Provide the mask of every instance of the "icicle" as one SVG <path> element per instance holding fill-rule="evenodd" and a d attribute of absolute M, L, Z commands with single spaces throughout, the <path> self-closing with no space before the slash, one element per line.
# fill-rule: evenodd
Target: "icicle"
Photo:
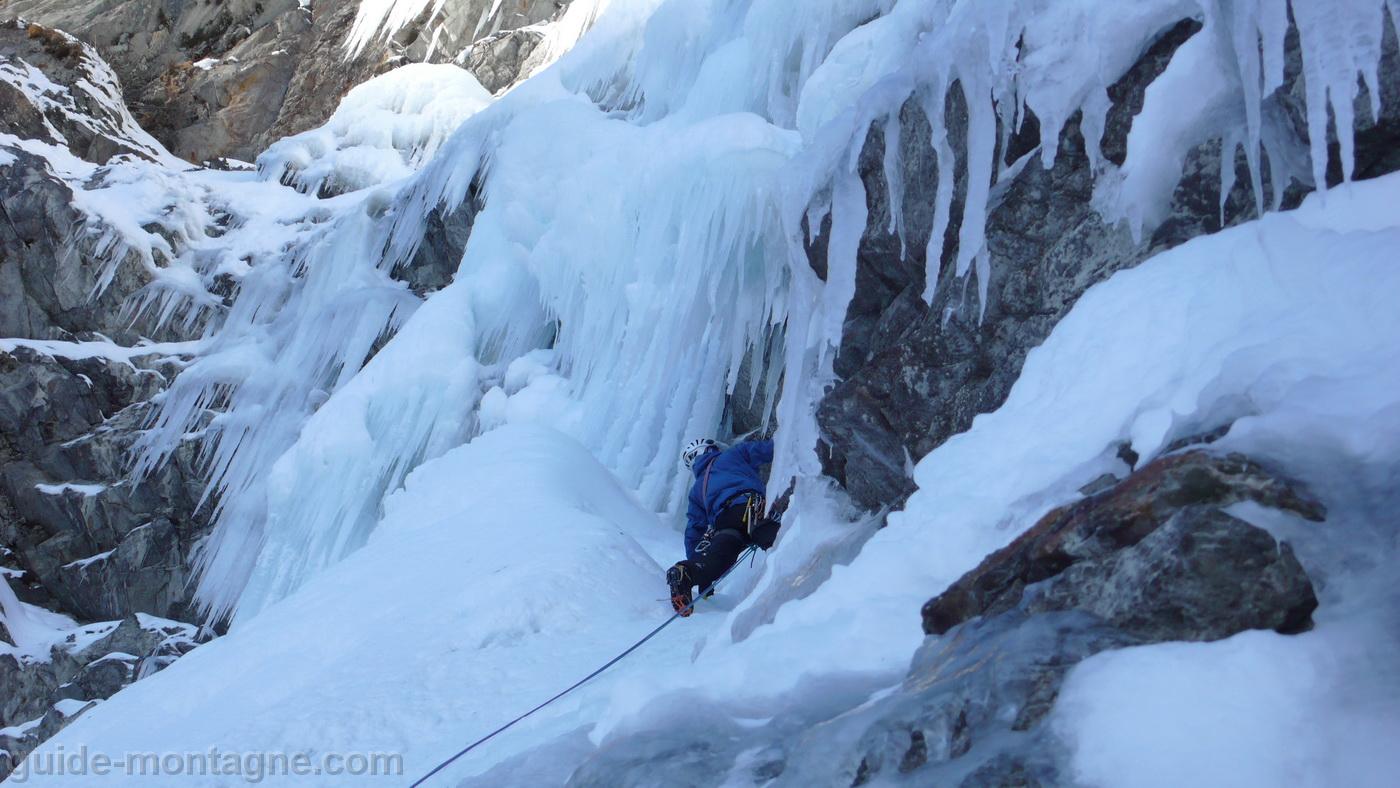
<path fill-rule="evenodd" d="M 1246 129 L 1243 142 L 1256 208 L 1256 215 L 1263 215 L 1264 207 L 1260 159 L 1261 115 L 1264 81 L 1260 52 L 1261 34 L 1265 25 L 1260 15 L 1259 0 L 1235 0 L 1232 5 L 1233 18 L 1228 21 L 1213 17 L 1220 12 L 1215 9 L 1208 10 L 1208 27 L 1221 30 L 1222 35 L 1228 34 L 1243 94 L 1242 98 Z M 1224 206 L 1235 181 L 1235 154 L 1241 141 L 1235 132 L 1227 131 L 1226 137 L 1222 140 L 1220 206 L 1221 224 L 1224 225 Z M 1270 8 L 1282 11 L 1282 3 L 1269 3 Z M 1263 48 L 1266 53 L 1273 47 L 1270 43 Z M 1271 25 L 1270 32 L 1276 32 Z"/>
<path fill-rule="evenodd" d="M 983 252 L 985 241 L 985 219 L 992 177 L 995 165 L 996 117 L 991 101 L 990 88 L 973 75 L 965 75 L 960 72 L 959 77 L 968 112 L 967 151 L 967 192 L 965 198 L 964 219 L 959 232 L 959 245 L 955 272 L 960 278 L 967 274 L 973 261 Z M 951 176 L 940 173 L 941 178 Z"/>
<path fill-rule="evenodd" d="M 931 142 L 935 152 L 938 180 L 935 193 L 934 218 L 926 252 L 926 280 L 923 296 L 925 302 L 931 304 L 936 294 L 947 230 L 951 219 L 951 207 L 954 194 L 954 153 L 948 141 L 944 118 L 947 89 L 947 75 L 940 75 L 931 81 L 930 87 L 923 93 L 921 104 L 932 130 Z"/>
<path fill-rule="evenodd" d="M 1376 74 L 1381 53 L 1381 26 L 1383 22 L 1383 6 L 1376 0 L 1339 0 L 1327 3 L 1298 1 L 1292 4 L 1294 19 L 1300 34 L 1306 95 L 1307 123 L 1313 162 L 1313 176 L 1318 188 L 1323 189 L 1326 184 L 1328 112 L 1331 108 L 1340 149 L 1340 163 L 1344 181 L 1350 181 L 1354 167 L 1354 101 L 1356 97 L 1358 75 L 1369 85 L 1373 108 L 1377 107 Z"/>
<path fill-rule="evenodd" d="M 430 23 L 443 8 L 446 0 L 359 0 L 358 10 L 345 43 L 347 57 L 357 56 L 370 44 L 377 39 L 387 39 L 427 11 Z"/>
<path fill-rule="evenodd" d="M 890 215 L 887 232 L 897 235 L 900 241 L 901 258 L 905 257 L 907 248 L 903 224 L 903 209 L 904 187 L 902 165 L 900 157 L 901 133 L 899 112 L 893 112 L 886 116 L 884 124 L 884 155 L 882 164 L 888 196 Z"/>
<path fill-rule="evenodd" d="M 829 242 L 826 286 L 823 291 L 823 302 L 825 347 L 831 350 L 839 347 L 846 314 L 846 307 L 854 295 L 857 265 L 857 253 L 868 217 L 865 189 L 857 173 L 852 166 L 837 175 L 833 185 L 832 204 L 833 219 Z"/>
<path fill-rule="evenodd" d="M 1111 108 L 1111 103 L 1106 89 L 1100 86 L 1090 91 L 1083 106 L 1080 126 L 1091 171 L 1096 174 L 1102 170 L 1104 162 L 1102 151 L 1102 143 L 1108 113 Z M 1058 134 L 1053 143 L 1058 148 Z"/>

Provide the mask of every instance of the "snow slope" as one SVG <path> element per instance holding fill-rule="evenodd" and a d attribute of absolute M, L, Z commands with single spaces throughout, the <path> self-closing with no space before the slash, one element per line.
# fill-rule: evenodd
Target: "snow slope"
<path fill-rule="evenodd" d="M 1400 315 L 1388 307 L 1400 293 L 1400 273 L 1389 253 L 1400 243 L 1400 176 L 1393 175 L 1310 198 L 1302 208 L 1187 243 L 1091 289 L 1030 359 L 1006 404 L 918 464 L 919 491 L 859 553 L 807 598 L 791 601 L 744 639 L 733 641 L 734 625 L 765 600 L 764 578 L 817 551 L 833 514 L 811 503 L 794 514 L 773 561 L 740 572 L 713 608 L 670 629 L 604 678 L 475 752 L 449 774 L 470 775 L 543 742 L 554 742 L 510 783 L 557 782 L 591 747 L 676 714 L 714 713 L 750 720 L 797 708 L 828 716 L 897 681 L 922 636 L 918 605 L 1100 471 L 1121 438 L 1149 457 L 1172 438 L 1234 421 L 1220 445 L 1297 467 L 1327 504 L 1358 500 L 1381 510 L 1398 502 L 1386 483 L 1400 467 Z M 421 466 L 386 503 L 384 518 L 363 547 L 231 633 L 86 714 L 45 747 L 86 744 L 117 752 L 159 745 L 172 750 L 401 750 L 416 773 L 601 663 L 667 615 L 659 567 L 679 552 L 674 533 L 576 442 L 551 429 L 514 424 L 496 429 Z M 1376 784 L 1399 764 L 1387 748 L 1356 752 L 1400 723 L 1400 684 L 1392 664 L 1355 661 L 1392 645 L 1398 598 L 1375 590 L 1397 556 L 1396 536 L 1375 519 L 1341 506 L 1324 526 L 1280 523 L 1323 588 L 1318 630 L 1295 638 L 1252 632 L 1216 644 L 1164 645 L 1100 655 L 1074 673 L 1059 714 L 1089 784 L 1273 784 L 1286 766 L 1306 784 Z M 1293 760 L 1277 766 L 1273 757 L 1304 721 L 1337 720 L 1371 738 L 1287 750 Z M 727 614 L 739 590 L 759 587 Z M 1127 690 L 1143 703 L 1122 705 Z"/>
<path fill-rule="evenodd" d="M 670 530 L 637 503 L 589 453 L 559 432 L 524 425 L 499 429 L 420 468 L 387 504 L 385 518 L 366 547 L 231 636 L 216 640 L 176 664 L 189 666 L 156 674 L 81 718 L 88 730 L 70 729 L 65 735 L 118 752 L 205 752 L 210 748 L 281 752 L 401 752 L 415 769 L 444 747 L 443 731 L 494 728 L 502 714 L 525 703 L 551 676 L 583 675 L 614 652 L 618 636 L 640 635 L 651 627 L 664 604 L 655 580 L 662 570 L 643 547 L 669 544 Z M 579 701 L 572 699 L 541 719 L 545 729 L 558 734 L 578 725 Z M 684 663 L 696 631 L 674 630 L 672 663 Z M 133 783 L 166 784 L 144 776 Z"/>

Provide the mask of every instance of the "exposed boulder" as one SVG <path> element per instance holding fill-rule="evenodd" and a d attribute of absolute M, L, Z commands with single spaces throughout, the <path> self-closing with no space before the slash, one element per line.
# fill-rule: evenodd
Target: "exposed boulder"
<path fill-rule="evenodd" d="M 1220 456 L 1197 450 L 1158 459 L 1108 490 L 1052 511 L 1008 546 L 990 556 L 922 609 L 926 634 L 941 634 L 976 616 L 997 614 L 1025 604 L 1027 611 L 1084 609 L 1124 630 L 1155 639 L 1210 640 L 1253 627 L 1295 632 L 1304 628 L 1317 603 L 1306 576 L 1286 544 L 1274 551 L 1271 536 L 1219 510 L 1247 500 L 1321 522 L 1326 512 L 1320 504 L 1240 455 Z M 1027 587 L 1046 582 L 1031 599 L 1024 599 Z M 1240 573 L 1254 574 L 1249 583 L 1239 583 Z M 1184 621 L 1171 620 L 1178 610 L 1187 614 Z"/>
<path fill-rule="evenodd" d="M 537 29 L 523 28 L 500 32 L 477 41 L 466 52 L 465 64 L 489 91 L 496 93 L 510 86 L 523 77 L 528 75 L 535 65 L 541 62 L 539 47 L 545 38 L 543 32 Z"/>
<path fill-rule="evenodd" d="M 902 691 L 815 728 L 788 757 L 800 773 L 810 757 L 843 771 L 854 785 L 900 776 L 943 785 L 1062 785 L 1069 773 L 1049 732 L 1041 727 L 1070 668 L 1092 655 L 1110 649 L 1170 641 L 1214 641 L 1253 628 L 1292 633 L 1308 628 L 1317 602 L 1310 579 L 1289 548 L 1264 531 L 1222 510 L 1246 500 L 1320 521 L 1325 510 L 1303 490 L 1244 458 L 1193 451 L 1153 461 L 1110 490 L 1054 511 L 1009 546 L 997 552 L 924 607 L 925 631 L 931 635 L 914 659 Z M 859 733 L 855 756 L 844 755 L 837 765 L 817 753 L 835 727 Z"/>
<path fill-rule="evenodd" d="M 958 581 L 925 608 L 928 634 L 898 690 L 842 700 L 838 683 L 821 699 L 785 708 L 759 726 L 743 724 L 705 705 L 669 721 L 664 735 L 644 728 L 586 754 L 568 781 L 573 786 L 640 785 L 657 776 L 686 785 L 759 784 L 772 786 L 917 784 L 966 787 L 1063 785 L 1072 780 L 1066 749 L 1046 723 L 1067 673 L 1084 659 L 1108 650 L 1171 641 L 1209 641 L 1257 628 L 1293 633 L 1306 628 L 1316 603 L 1312 582 L 1286 544 L 1223 510 L 1244 500 L 1318 521 L 1325 511 L 1305 490 L 1239 455 L 1221 456 L 1197 449 L 1155 460 L 1104 491 L 1052 512 L 1032 529 Z M 478 784 L 491 784 L 492 772 Z"/>

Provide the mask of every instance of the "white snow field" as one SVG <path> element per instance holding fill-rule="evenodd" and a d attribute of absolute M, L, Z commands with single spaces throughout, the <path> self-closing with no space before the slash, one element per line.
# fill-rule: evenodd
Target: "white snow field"
<path fill-rule="evenodd" d="M 707 706 L 747 720 L 796 704 L 839 704 L 895 683 L 922 638 L 916 610 L 928 596 L 1013 537 L 1099 470 L 1120 438 L 1150 458 L 1170 435 L 1238 418 L 1221 445 L 1298 464 L 1325 502 L 1366 501 L 1371 511 L 1338 510 L 1324 525 L 1268 521 L 1277 514 L 1243 513 L 1285 533 L 1322 586 L 1317 630 L 1293 637 L 1251 632 L 1214 644 L 1167 644 L 1099 655 L 1073 673 L 1055 722 L 1078 747 L 1075 764 L 1089 784 L 1383 785 L 1400 762 L 1386 743 L 1400 727 L 1400 670 L 1392 659 L 1400 597 L 1387 583 L 1398 548 L 1382 514 L 1400 502 L 1392 484 L 1400 459 L 1400 314 L 1385 307 L 1400 295 L 1400 270 L 1391 258 L 1400 241 L 1400 175 L 1311 197 L 1302 208 L 1187 243 L 1091 289 L 1028 362 L 1006 405 L 918 463 L 919 493 L 811 597 L 789 602 L 741 642 L 730 640 L 734 623 L 763 599 L 762 589 L 725 613 L 759 570 L 748 570 L 697 616 L 678 623 L 613 671 L 468 756 L 448 775 L 474 774 L 532 745 L 562 736 L 569 745 L 517 784 L 560 781 L 587 744 L 566 734 L 587 730 L 594 743 Z M 675 534 L 578 443 L 552 428 L 510 423 L 423 465 L 385 502 L 383 518 L 364 546 L 223 637 L 93 709 L 45 745 L 44 752 L 87 745 L 109 751 L 224 751 L 403 752 L 408 770 L 418 772 L 590 671 L 667 616 L 660 566 L 678 552 Z M 807 531 L 830 526 L 831 514 L 814 505 L 795 514 L 772 565 L 813 544 Z"/>
<path fill-rule="evenodd" d="M 1054 717 L 1080 778 L 1091 785 L 1380 785 L 1400 768 L 1400 756 L 1382 746 L 1400 727 L 1400 678 L 1393 658 L 1400 604 L 1392 585 L 1400 467 L 1400 175 L 1340 186 L 1285 212 L 1181 245 L 1091 289 L 1028 360 L 1006 403 L 916 464 L 917 493 L 873 536 L 816 477 L 814 400 L 831 380 L 866 210 L 855 161 L 872 118 L 892 121 L 911 94 L 925 99 L 938 157 L 950 157 L 941 92 L 956 80 L 968 99 L 971 176 L 957 270 L 988 270 L 981 218 L 993 194 L 995 123 L 1030 107 L 1048 124 L 1040 156 L 1053 157 L 1059 122 L 1082 109 L 1088 130 L 1103 124 L 1107 87 L 1175 20 L 1194 14 L 1206 23 L 1149 91 L 1122 168 L 1100 161 L 1096 199 L 1105 215 L 1147 232 L 1161 216 L 1184 150 L 1221 133 L 1246 150 L 1258 182 L 1261 150 L 1275 144 L 1259 118 L 1259 97 L 1282 79 L 1284 0 L 1147 0 L 1109 14 L 1091 0 L 824 0 L 794 13 L 792 0 L 579 0 L 593 26 L 558 63 L 493 101 L 457 84 L 475 103 L 449 139 L 410 79 L 376 79 L 354 101 L 397 115 L 380 134 L 347 116 L 269 151 L 261 175 L 219 176 L 248 190 L 234 212 L 269 219 L 239 223 L 226 244 L 257 244 L 250 264 L 230 245 L 187 263 L 201 294 L 218 271 L 237 276 L 239 292 L 162 400 L 139 467 L 149 468 L 195 432 L 211 464 L 218 526 L 202 557 L 200 601 L 212 615 L 233 615 L 231 632 L 84 714 L 30 757 L 66 752 L 401 752 L 410 778 L 605 662 L 669 615 L 661 569 L 681 555 L 678 508 L 687 481 L 674 460 L 685 439 L 715 430 L 749 347 L 768 345 L 784 390 L 759 392 L 780 423 L 773 491 L 802 476 L 777 551 L 736 572 L 719 595 L 608 673 L 453 765 L 439 782 L 448 785 L 545 745 L 508 778 L 515 785 L 558 784 L 593 747 L 701 708 L 755 725 L 788 708 L 837 714 L 898 683 L 920 642 L 919 606 L 1109 467 L 1123 439 L 1148 459 L 1176 438 L 1232 422 L 1220 444 L 1295 469 L 1333 511 L 1327 524 L 1305 526 L 1259 510 L 1241 513 L 1292 540 L 1322 597 L 1315 631 L 1289 638 L 1252 632 L 1217 644 L 1157 646 L 1099 655 L 1074 671 Z M 1311 122 L 1325 125 L 1330 100 L 1347 155 L 1358 76 L 1373 86 L 1387 2 L 1359 0 L 1317 7 L 1297 2 Z M 456 279 L 424 301 L 388 274 L 416 252 L 432 211 L 477 210 Z M 802 251 L 802 219 L 832 218 L 829 276 L 819 281 Z M 368 3 L 362 37 L 431 6 L 424 0 Z M 356 190 L 323 200 L 278 184 L 290 161 L 299 170 Z M 1320 179 L 1326 149 L 1271 181 Z M 937 227 L 946 227 L 954 184 L 937 183 Z M 816 567 L 831 577 L 796 594 L 793 581 Z M 294 221 L 256 213 L 261 193 Z"/>

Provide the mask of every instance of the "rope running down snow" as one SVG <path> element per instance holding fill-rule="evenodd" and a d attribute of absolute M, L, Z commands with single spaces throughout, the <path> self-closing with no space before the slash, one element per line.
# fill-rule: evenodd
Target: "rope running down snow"
<path fill-rule="evenodd" d="M 540 704 L 465 747 L 437 766 L 412 784 L 410 788 L 417 788 L 456 760 L 474 749 L 568 694 L 602 673 L 635 651 L 663 630 L 677 619 L 689 613 L 701 599 L 710 592 L 736 568 L 747 557 L 754 553 L 755 547 L 751 546 L 738 556 L 733 565 L 705 589 L 695 597 L 690 604 L 673 615 L 635 643 L 606 663 L 572 685 Z"/>

